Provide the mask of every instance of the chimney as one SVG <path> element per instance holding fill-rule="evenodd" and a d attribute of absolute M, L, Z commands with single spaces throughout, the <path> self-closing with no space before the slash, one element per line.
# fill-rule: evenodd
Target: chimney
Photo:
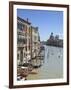
<path fill-rule="evenodd" d="M 28 19 L 27 17 L 27 21 L 28 23 Z"/>

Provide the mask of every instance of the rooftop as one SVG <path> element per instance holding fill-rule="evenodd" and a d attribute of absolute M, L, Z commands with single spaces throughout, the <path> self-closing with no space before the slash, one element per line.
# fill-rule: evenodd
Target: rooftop
<path fill-rule="evenodd" d="M 28 21 L 28 17 L 27 20 L 25 20 L 19 17 L 17 17 L 17 20 L 21 20 L 19 21 L 24 22 L 30 25 L 31 23 Z"/>

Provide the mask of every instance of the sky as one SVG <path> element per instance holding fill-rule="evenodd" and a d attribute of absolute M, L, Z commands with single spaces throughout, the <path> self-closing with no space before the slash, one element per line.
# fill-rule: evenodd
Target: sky
<path fill-rule="evenodd" d="M 17 9 L 17 16 L 19 16 L 21 18 L 26 20 L 28 17 L 29 22 L 31 22 L 31 25 L 35 27 L 38 27 L 39 34 L 40 36 L 40 40 L 42 41 L 46 41 L 49 37 L 52 31 L 55 37 L 55 35 L 59 35 L 59 38 L 62 39 L 63 39 L 63 11 L 58 11 L 44 10 L 35 10 L 31 9 L 33 10 L 29 9 Z"/>

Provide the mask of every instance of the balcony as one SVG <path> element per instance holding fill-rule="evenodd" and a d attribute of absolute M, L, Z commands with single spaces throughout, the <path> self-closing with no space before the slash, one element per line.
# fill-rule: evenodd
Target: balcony
<path fill-rule="evenodd" d="M 17 47 L 23 48 L 27 46 L 24 44 L 20 44 L 22 43 L 18 44 L 17 43 Z"/>
<path fill-rule="evenodd" d="M 19 34 L 23 34 L 24 36 L 25 32 L 26 31 L 22 31 L 18 29 L 17 32 Z"/>

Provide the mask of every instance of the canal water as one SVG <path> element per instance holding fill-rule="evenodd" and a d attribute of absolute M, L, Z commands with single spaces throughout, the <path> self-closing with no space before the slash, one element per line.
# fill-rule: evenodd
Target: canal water
<path fill-rule="evenodd" d="M 48 46 L 45 45 L 44 48 L 45 46 L 45 55 L 42 66 L 39 68 L 35 69 L 36 73 L 37 74 L 29 74 L 27 78 L 27 80 L 31 80 L 44 79 L 53 79 L 62 78 L 63 76 L 63 48 L 58 47 Z"/>

